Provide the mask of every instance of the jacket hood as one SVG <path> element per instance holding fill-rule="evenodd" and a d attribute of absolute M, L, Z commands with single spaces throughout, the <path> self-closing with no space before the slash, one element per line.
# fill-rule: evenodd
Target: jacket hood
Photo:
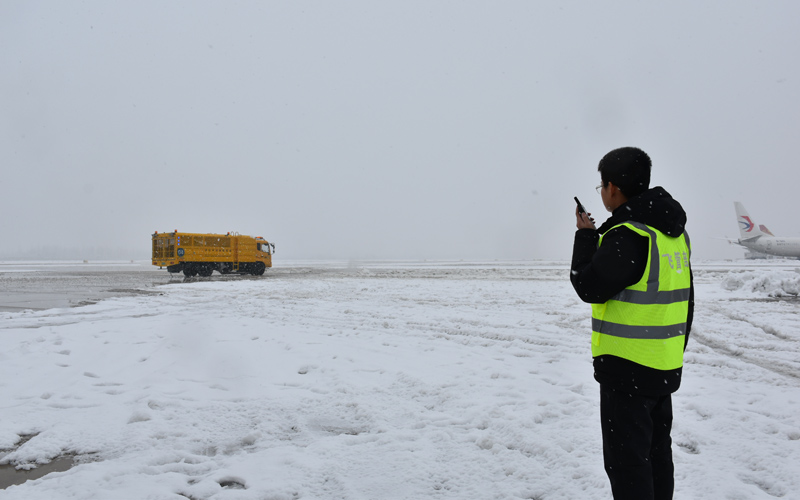
<path fill-rule="evenodd" d="M 615 209 L 611 216 L 598 230 L 602 234 L 614 226 L 629 221 L 639 222 L 654 228 L 671 237 L 680 236 L 684 231 L 687 218 L 682 206 L 663 188 L 659 186 L 650 189 L 639 195 L 632 198 Z"/>

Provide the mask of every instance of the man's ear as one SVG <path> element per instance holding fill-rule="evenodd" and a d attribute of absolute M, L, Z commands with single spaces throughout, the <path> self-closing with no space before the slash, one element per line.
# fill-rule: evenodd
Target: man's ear
<path fill-rule="evenodd" d="M 612 198 L 621 199 L 625 203 L 628 199 L 619 187 L 610 182 L 608 183 L 609 194 Z"/>

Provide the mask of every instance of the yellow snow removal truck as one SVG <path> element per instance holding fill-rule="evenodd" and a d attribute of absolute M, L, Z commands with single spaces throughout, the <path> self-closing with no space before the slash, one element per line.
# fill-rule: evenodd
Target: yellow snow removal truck
<path fill-rule="evenodd" d="M 198 275 L 208 277 L 216 270 L 222 274 L 242 274 L 263 275 L 267 267 L 272 267 L 272 256 L 275 246 L 262 238 L 229 233 L 225 235 L 215 234 L 180 233 L 176 231 L 169 233 L 153 233 L 152 238 L 152 264 L 166 269 L 171 273 L 183 272 L 186 277 Z"/>

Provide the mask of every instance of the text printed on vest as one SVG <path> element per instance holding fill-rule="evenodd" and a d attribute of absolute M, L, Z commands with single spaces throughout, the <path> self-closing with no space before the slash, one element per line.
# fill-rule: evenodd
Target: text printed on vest
<path fill-rule="evenodd" d="M 688 256 L 686 252 L 675 252 L 674 256 L 675 258 L 673 263 L 673 254 L 662 254 L 661 257 L 663 258 L 667 258 L 670 268 L 674 270 L 678 273 L 682 273 L 683 269 L 689 266 Z"/>

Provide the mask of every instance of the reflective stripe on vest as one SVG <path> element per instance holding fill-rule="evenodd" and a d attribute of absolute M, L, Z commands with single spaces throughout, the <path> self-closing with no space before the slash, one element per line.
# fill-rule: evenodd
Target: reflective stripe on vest
<path fill-rule="evenodd" d="M 613 228 L 624 226 L 649 239 L 648 261 L 641 279 L 603 304 L 592 304 L 592 353 L 594 357 L 605 354 L 617 356 L 653 368 L 664 370 L 675 369 L 683 365 L 683 353 L 690 288 L 690 245 L 688 235 L 673 238 L 643 224 L 635 222 L 626 222 Z M 603 234 L 597 246 L 602 244 Z"/>

